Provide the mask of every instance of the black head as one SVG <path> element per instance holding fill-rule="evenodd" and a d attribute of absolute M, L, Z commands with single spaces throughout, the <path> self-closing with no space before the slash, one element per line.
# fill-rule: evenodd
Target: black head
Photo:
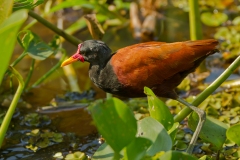
<path fill-rule="evenodd" d="M 62 67 L 77 61 L 83 61 L 81 62 L 87 61 L 91 64 L 94 64 L 105 65 L 111 56 L 111 50 L 104 42 L 97 40 L 88 40 L 78 45 L 78 49 L 76 53 L 72 56 L 63 62 L 61 66 L 63 66 Z"/>
<path fill-rule="evenodd" d="M 88 40 L 86 41 L 85 41 L 79 45 L 79 54 L 83 56 L 84 60 L 89 62 L 92 63 L 96 62 L 98 63 L 103 61 L 103 62 L 107 60 L 111 56 L 111 52 L 112 52 L 110 48 L 103 42 L 98 40 Z"/>

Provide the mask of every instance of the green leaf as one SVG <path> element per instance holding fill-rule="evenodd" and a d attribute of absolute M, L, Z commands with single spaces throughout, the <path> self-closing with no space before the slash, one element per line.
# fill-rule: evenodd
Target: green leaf
<path fill-rule="evenodd" d="M 226 27 L 219 27 L 217 30 L 217 31 L 214 36 L 215 39 L 227 39 L 231 37 L 231 35 L 230 30 Z"/>
<path fill-rule="evenodd" d="M 212 144 L 214 149 L 219 150 L 223 147 L 222 146 L 226 139 L 226 132 L 228 128 L 228 126 L 224 123 L 218 120 L 211 117 L 207 116 L 206 120 L 199 135 L 199 137 L 203 140 Z M 194 113 L 190 115 L 188 122 L 189 127 L 193 130 L 195 130 L 199 119 L 198 115 L 194 112 Z"/>
<path fill-rule="evenodd" d="M 127 147 L 124 156 L 127 156 L 129 160 L 136 159 L 145 155 L 146 154 L 150 156 L 152 156 L 156 154 L 161 151 L 167 151 L 171 149 L 172 147 L 172 142 L 170 137 L 164 127 L 159 122 L 154 119 L 150 117 L 148 117 L 138 121 L 138 137 L 133 140 Z M 92 158 L 95 160 L 99 159 L 104 160 L 112 160 L 114 156 L 114 152 L 110 146 L 105 143 L 103 143 L 95 153 Z M 121 155 L 123 158 L 123 152 Z"/>
<path fill-rule="evenodd" d="M 0 12 L 0 24 L 1 24 L 8 18 L 12 11 L 13 0 L 0 0 L 0 9 L 1 7 Z"/>
<path fill-rule="evenodd" d="M 58 152 L 54 154 L 53 157 L 54 158 L 59 159 L 63 159 L 63 157 L 62 152 Z"/>
<path fill-rule="evenodd" d="M 197 160 L 214 160 L 210 157 L 212 156 L 205 155 L 200 158 Z"/>
<path fill-rule="evenodd" d="M 7 19 L 0 25 L 0 43 L 2 47 L 1 48 L 1 56 L 2 54 L 0 61 L 0 83 L 1 83 L 3 76 L 7 68 L 13 51 L 16 39 L 17 33 L 19 29 L 23 23 L 27 18 L 27 10 L 21 10 L 16 12 L 15 12 Z"/>
<path fill-rule="evenodd" d="M 157 97 L 156 96 L 150 88 L 146 87 L 144 87 L 144 93 L 147 95 L 148 99 L 148 104 L 149 110 L 151 117 L 152 117 L 161 123 L 165 128 L 165 129 L 169 130 L 173 125 L 174 121 L 173 117 L 168 107 Z"/>
<path fill-rule="evenodd" d="M 92 157 L 92 160 L 113 160 L 114 155 L 114 151 L 113 150 L 107 143 L 103 143 L 97 150 Z M 121 151 L 120 155 L 121 153 L 121 157 L 123 157 L 123 153 Z"/>
<path fill-rule="evenodd" d="M 88 160 L 87 155 L 86 157 L 85 153 L 78 151 L 67 155 L 65 159 L 66 160 Z"/>
<path fill-rule="evenodd" d="M 175 122 L 170 130 L 168 130 L 168 134 L 169 134 L 172 140 L 172 142 L 176 141 L 175 140 L 176 135 L 178 130 L 179 124 L 179 122 Z M 173 144 L 174 144 L 175 143 L 173 143 Z"/>
<path fill-rule="evenodd" d="M 120 100 L 116 98 L 112 98 L 107 100 L 103 102 L 100 100 L 97 101 L 91 106 L 89 108 L 92 114 L 93 119 L 99 131 L 105 139 L 108 144 L 112 147 L 115 152 L 119 152 L 133 140 L 135 139 L 135 136 L 137 132 L 137 125 L 136 120 L 132 112 L 125 103 L 124 103 Z"/>
<path fill-rule="evenodd" d="M 14 5 L 13 9 L 14 11 L 22 9 L 32 9 L 37 6 L 45 2 L 43 1 L 45 0 L 14 0 Z"/>
<path fill-rule="evenodd" d="M 20 44 L 26 51 L 28 47 L 30 42 L 34 39 L 33 33 L 32 35 L 30 30 L 22 30 L 24 31 L 20 31 L 18 34 L 17 39 L 19 44 Z M 21 37 L 22 33 L 23 35 L 22 40 Z"/>
<path fill-rule="evenodd" d="M 51 8 L 50 12 L 55 12 L 62 9 L 76 6 L 86 6 L 87 4 L 88 8 L 90 8 L 94 9 L 94 7 L 91 2 L 90 4 L 89 1 L 85 0 L 80 0 L 82 1 L 76 0 L 72 0 L 70 1 L 64 1 L 55 6 Z"/>
<path fill-rule="evenodd" d="M 240 16 L 236 17 L 235 17 L 232 22 L 233 24 L 237 26 L 238 25 L 240 25 Z"/>
<path fill-rule="evenodd" d="M 171 151 L 169 151 L 167 152 L 161 156 L 159 160 L 197 160 L 197 158 L 192 156 L 193 155 L 190 155 L 185 152 Z"/>
<path fill-rule="evenodd" d="M 216 27 L 220 25 L 226 21 L 227 21 L 228 17 L 225 13 L 218 12 L 216 13 L 209 12 L 205 12 L 201 14 L 201 19 L 204 24 L 209 26 Z"/>
<path fill-rule="evenodd" d="M 145 156 L 147 150 L 152 143 L 151 140 L 144 138 L 140 137 L 136 137 L 135 140 L 126 147 L 126 153 L 125 151 L 124 157 L 127 157 L 128 160 L 136 160 L 140 159 Z"/>
<path fill-rule="evenodd" d="M 20 39 L 19 37 L 21 34 L 18 35 L 18 40 L 20 44 L 24 49 L 27 54 L 33 58 L 39 60 L 43 60 L 47 58 L 52 54 L 54 53 L 51 47 L 42 41 L 39 36 L 35 34 L 30 31 L 24 31 L 20 33 L 24 33 L 25 33 L 21 41 L 19 39 Z"/>
<path fill-rule="evenodd" d="M 53 135 L 53 139 L 51 139 L 55 142 L 62 142 L 63 141 L 63 137 L 61 133 L 54 133 Z"/>
<path fill-rule="evenodd" d="M 239 145 L 240 145 L 240 124 L 236 124 L 234 125 L 229 128 L 228 127 L 227 133 L 228 134 L 226 134 L 228 139 L 234 142 Z"/>
<path fill-rule="evenodd" d="M 166 130 L 163 125 L 156 120 L 150 117 L 146 117 L 138 122 L 138 136 L 141 137 L 148 139 L 152 141 L 152 144 L 147 151 L 147 155 L 152 156 L 161 151 L 167 151 L 171 149 L 172 147 L 172 142 L 171 138 L 168 134 Z"/>
<path fill-rule="evenodd" d="M 178 150 L 179 150 L 183 151 L 186 150 L 188 146 L 187 145 L 184 141 L 180 140 L 177 140 L 176 143 L 176 147 L 174 147 Z"/>
<path fill-rule="evenodd" d="M 48 138 L 44 138 L 42 139 L 36 143 L 37 146 L 41 148 L 45 148 L 49 146 L 50 144 L 50 142 Z"/>

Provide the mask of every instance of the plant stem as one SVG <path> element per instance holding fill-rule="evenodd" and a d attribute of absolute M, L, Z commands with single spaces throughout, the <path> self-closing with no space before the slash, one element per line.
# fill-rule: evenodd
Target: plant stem
<path fill-rule="evenodd" d="M 53 73 L 56 69 L 60 67 L 62 62 L 65 58 L 66 56 L 66 55 L 65 51 L 59 62 L 46 73 L 40 78 L 30 87 L 25 90 L 28 91 L 32 88 L 37 87 L 39 85 Z"/>
<path fill-rule="evenodd" d="M 190 36 L 191 40 L 197 40 L 202 39 L 202 25 L 201 25 L 199 9 L 198 0 L 188 0 L 190 11 L 189 9 L 189 14 L 190 30 Z"/>
<path fill-rule="evenodd" d="M 191 103 L 194 106 L 198 106 L 200 104 L 211 94 L 229 77 L 234 71 L 239 65 L 240 67 L 240 56 L 235 59 L 235 60 L 219 77 L 211 84 L 201 93 L 197 96 L 195 100 Z M 175 123 L 176 122 L 180 122 L 192 112 L 192 110 L 186 107 L 187 108 L 182 109 L 174 118 Z"/>
<path fill-rule="evenodd" d="M 114 155 L 113 160 L 120 160 L 121 156 L 118 152 L 114 152 Z"/>
<path fill-rule="evenodd" d="M 19 99 L 24 88 L 24 82 L 22 77 L 17 70 L 16 70 L 12 67 L 10 65 L 9 69 L 11 72 L 17 79 L 19 83 L 18 89 L 17 90 L 14 96 L 10 106 L 4 118 L 0 128 L 0 149 L 2 145 L 2 143 L 3 141 L 7 130 L 13 115 Z"/>
<path fill-rule="evenodd" d="M 14 66 L 20 62 L 27 54 L 28 53 L 24 52 L 9 66 L 15 67 Z M 10 70 L 8 69 L 5 74 L 5 76 L 8 76 L 10 74 Z"/>
<path fill-rule="evenodd" d="M 30 67 L 29 72 L 25 81 L 25 84 L 24 89 L 27 87 L 32 76 L 34 68 L 35 63 L 35 59 L 32 59 L 32 62 Z"/>
<path fill-rule="evenodd" d="M 13 67 L 21 61 L 27 54 L 24 50 L 24 52 L 10 65 Z"/>
<path fill-rule="evenodd" d="M 76 46 L 78 46 L 79 43 L 81 43 L 81 41 L 73 36 L 70 35 L 65 32 L 43 18 L 32 11 L 30 10 L 28 14 L 32 17 L 36 19 L 38 22 L 42 23 L 42 24 L 50 29 L 57 34 L 61 36 L 66 40 L 72 44 Z"/>

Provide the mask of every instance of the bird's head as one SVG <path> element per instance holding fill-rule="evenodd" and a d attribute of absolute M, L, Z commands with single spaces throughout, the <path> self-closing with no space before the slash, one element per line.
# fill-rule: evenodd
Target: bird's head
<path fill-rule="evenodd" d="M 76 53 L 72 56 L 66 60 L 61 64 L 62 67 L 72 63 L 76 61 L 80 61 L 82 62 L 86 61 L 90 63 L 100 63 L 101 61 L 105 61 L 111 54 L 111 50 L 104 42 L 97 40 L 88 40 L 78 45 L 78 49 Z"/>

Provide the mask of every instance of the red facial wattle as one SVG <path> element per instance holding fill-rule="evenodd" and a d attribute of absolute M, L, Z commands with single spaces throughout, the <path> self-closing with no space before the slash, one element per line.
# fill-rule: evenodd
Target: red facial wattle
<path fill-rule="evenodd" d="M 83 57 L 80 53 L 80 50 L 82 43 L 78 45 L 78 49 L 76 53 L 72 56 L 72 58 L 80 60 L 82 62 L 84 62 L 84 58 Z"/>
<path fill-rule="evenodd" d="M 78 47 L 78 49 L 76 53 L 72 56 L 66 60 L 61 64 L 61 67 L 68 65 L 79 60 L 79 61 L 84 62 L 84 58 L 80 53 L 80 48 L 82 44 L 79 44 Z"/>
<path fill-rule="evenodd" d="M 77 59 L 82 62 L 84 62 L 84 60 L 83 56 L 79 53 L 78 52 L 76 53 L 72 56 L 72 58 Z"/>

